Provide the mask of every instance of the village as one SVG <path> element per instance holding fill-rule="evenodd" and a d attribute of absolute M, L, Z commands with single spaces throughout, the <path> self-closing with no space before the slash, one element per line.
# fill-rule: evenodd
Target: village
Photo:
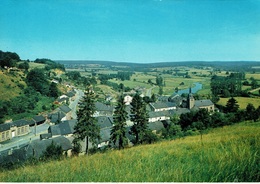
<path fill-rule="evenodd" d="M 70 91 L 58 97 L 54 103 L 58 103 L 59 107 L 50 113 L 46 114 L 36 115 L 30 120 L 23 119 L 6 123 L 0 125 L 0 164 L 13 163 L 26 160 L 33 157 L 37 159 L 41 157 L 46 148 L 53 142 L 61 146 L 64 154 L 68 156 L 72 155 L 72 147 L 74 127 L 77 123 L 77 107 L 84 93 L 83 91 L 72 87 Z M 177 94 L 170 96 L 161 96 L 156 102 L 147 104 L 146 108 L 149 116 L 148 127 L 153 133 L 160 136 L 161 132 L 167 126 L 168 122 L 172 116 L 190 112 L 193 109 L 197 110 L 201 108 L 205 108 L 210 112 L 215 112 L 215 107 L 211 100 L 194 100 L 191 89 L 187 98 L 183 98 Z M 111 128 L 113 127 L 113 118 L 114 106 L 100 102 L 96 102 L 95 105 L 96 111 L 93 116 L 97 119 L 97 122 L 100 127 L 100 134 L 101 138 L 98 143 L 98 150 L 109 148 Z M 132 90 L 131 94 L 127 92 L 124 96 L 124 101 L 127 106 L 128 118 L 126 122 L 127 126 L 127 131 L 128 147 L 133 145 L 134 136 L 130 134 L 130 129 L 133 125 L 133 123 L 130 119 L 130 113 L 132 97 L 137 91 Z M 145 89 L 142 88 L 137 90 L 141 93 L 141 97 L 144 97 Z M 83 140 L 81 143 L 82 150 L 85 150 L 86 145 Z M 112 99 L 107 97 L 106 100 L 110 101 Z M 93 147 L 91 143 L 89 148 Z"/>

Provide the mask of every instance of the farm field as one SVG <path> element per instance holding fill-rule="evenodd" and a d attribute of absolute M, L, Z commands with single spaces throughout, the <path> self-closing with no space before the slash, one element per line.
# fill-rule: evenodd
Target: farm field
<path fill-rule="evenodd" d="M 259 108 L 258 107 L 260 104 L 260 98 L 256 98 L 242 97 L 234 97 L 237 101 L 239 105 L 239 108 L 242 109 L 246 109 L 246 105 L 247 107 L 248 103 L 252 103 L 253 104 L 255 108 Z M 228 98 L 220 98 L 220 99 L 217 104 L 224 106 L 225 106 L 227 102 L 230 99 Z"/>

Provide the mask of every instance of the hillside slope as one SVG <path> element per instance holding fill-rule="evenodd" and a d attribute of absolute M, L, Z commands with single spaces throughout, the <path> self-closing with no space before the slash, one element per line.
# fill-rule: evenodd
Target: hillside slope
<path fill-rule="evenodd" d="M 20 94 L 26 86 L 27 86 L 24 80 L 26 76 L 25 75 L 23 72 L 9 72 L 6 70 L 0 70 L 0 101 L 4 101 L 9 100 L 17 96 L 19 96 L 19 92 Z"/>
<path fill-rule="evenodd" d="M 192 136 L 181 139 L 170 141 L 164 141 L 156 144 L 139 146 L 119 151 L 118 150 L 86 156 L 77 157 L 46 163 L 42 163 L 0 173 L 0 181 L 9 182 L 191 182 L 231 182 L 235 181 L 240 182 L 260 181 L 260 170 L 259 166 L 260 160 L 259 154 L 260 146 L 260 122 L 254 123 L 242 123 L 221 128 L 213 129 L 203 136 L 202 142 L 199 136 Z"/>

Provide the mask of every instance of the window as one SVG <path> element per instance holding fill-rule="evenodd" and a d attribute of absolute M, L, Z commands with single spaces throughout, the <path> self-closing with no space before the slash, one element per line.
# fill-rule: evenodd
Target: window
<path fill-rule="evenodd" d="M 9 132 L 7 130 L 6 132 L 6 138 L 10 137 L 9 136 Z"/>
<path fill-rule="evenodd" d="M 21 128 L 21 133 L 24 133 L 24 127 Z"/>
<path fill-rule="evenodd" d="M 18 129 L 18 136 L 20 133 L 20 126 Z"/>
<path fill-rule="evenodd" d="M 6 139 L 5 138 L 5 132 L 3 132 L 2 135 L 2 140 Z"/>

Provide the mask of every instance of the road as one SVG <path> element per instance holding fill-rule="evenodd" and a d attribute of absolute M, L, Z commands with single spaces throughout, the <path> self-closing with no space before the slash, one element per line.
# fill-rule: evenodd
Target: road
<path fill-rule="evenodd" d="M 48 133 L 49 124 L 45 123 L 34 127 L 30 127 L 30 133 L 26 135 L 18 137 L 15 137 L 10 140 L 4 142 L 0 144 L 0 152 L 8 149 L 22 147 L 20 146 L 28 144 L 31 141 L 35 140 L 40 139 L 40 134 Z M 79 100 L 83 97 L 84 93 L 84 92 L 80 90 L 76 90 L 76 96 L 75 100 L 71 102 L 69 106 L 72 110 L 72 117 L 73 119 L 77 119 L 76 110 L 77 110 L 77 106 L 79 102 Z"/>
<path fill-rule="evenodd" d="M 77 109 L 77 105 L 78 105 L 80 99 L 83 97 L 84 93 L 82 90 L 76 90 L 76 96 L 75 100 L 71 102 L 69 106 L 72 111 L 72 116 L 71 114 L 72 118 L 73 119 L 77 119 L 77 115 L 76 113 Z"/>
<path fill-rule="evenodd" d="M 258 90 L 260 90 L 260 86 L 259 88 L 254 89 L 250 91 L 248 91 L 252 93 Z"/>
<path fill-rule="evenodd" d="M 49 125 L 45 123 L 44 124 L 38 125 L 36 128 L 36 136 L 35 133 L 35 127 L 30 127 L 30 133 L 26 135 L 18 137 L 15 137 L 10 140 L 4 142 L 0 144 L 0 152 L 11 148 L 16 148 L 21 146 L 22 145 L 28 144 L 30 141 L 40 139 L 40 134 L 43 134 L 48 132 Z"/>

